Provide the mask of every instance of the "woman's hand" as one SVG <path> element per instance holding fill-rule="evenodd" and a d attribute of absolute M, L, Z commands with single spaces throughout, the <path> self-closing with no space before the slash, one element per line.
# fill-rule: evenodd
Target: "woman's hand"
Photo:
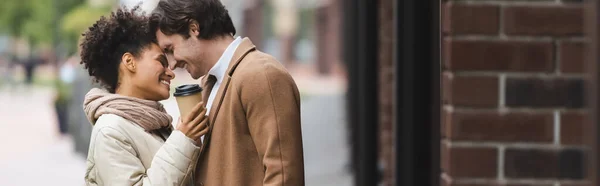
<path fill-rule="evenodd" d="M 197 146 L 201 144 L 201 136 L 205 135 L 208 131 L 207 123 L 209 118 L 205 116 L 206 110 L 203 105 L 203 102 L 199 102 L 187 116 L 188 117 L 181 119 L 181 117 L 177 126 L 177 130 L 179 130 L 189 138 L 195 141 Z"/>

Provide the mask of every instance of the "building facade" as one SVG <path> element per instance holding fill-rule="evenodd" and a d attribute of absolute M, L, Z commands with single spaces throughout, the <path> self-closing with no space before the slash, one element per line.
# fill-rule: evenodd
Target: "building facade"
<path fill-rule="evenodd" d="M 442 180 L 447 185 L 577 185 L 584 178 L 583 125 L 586 116 L 584 108 L 583 3 L 571 1 L 490 1 L 486 2 L 449 0 L 443 3 L 443 40 L 442 44 L 443 52 L 443 119 L 441 124 L 442 132 Z"/>

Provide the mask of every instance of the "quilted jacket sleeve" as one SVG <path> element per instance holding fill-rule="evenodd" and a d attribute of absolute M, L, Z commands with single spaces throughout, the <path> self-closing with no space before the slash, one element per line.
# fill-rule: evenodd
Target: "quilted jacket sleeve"
<path fill-rule="evenodd" d="M 106 127 L 99 130 L 96 134 L 95 139 L 94 154 L 96 174 L 96 179 L 99 185 L 150 185 L 173 186 L 179 186 L 184 185 L 191 173 L 198 156 L 199 149 L 192 141 L 179 131 L 174 131 L 154 156 L 150 168 L 146 170 L 133 147 L 128 137 L 119 131 L 109 127 Z"/>

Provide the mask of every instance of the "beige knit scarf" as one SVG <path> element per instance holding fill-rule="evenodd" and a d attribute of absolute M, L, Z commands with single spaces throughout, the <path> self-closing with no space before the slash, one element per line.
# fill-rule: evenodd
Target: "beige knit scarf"
<path fill-rule="evenodd" d="M 83 107 L 89 121 L 90 121 L 93 126 L 99 117 L 104 114 L 114 114 L 124 118 L 140 126 L 150 132 L 159 129 L 173 129 L 171 124 L 172 120 L 171 116 L 167 114 L 162 104 L 158 102 L 131 97 L 124 96 L 116 94 L 112 94 L 103 89 L 93 88 L 86 94 Z"/>

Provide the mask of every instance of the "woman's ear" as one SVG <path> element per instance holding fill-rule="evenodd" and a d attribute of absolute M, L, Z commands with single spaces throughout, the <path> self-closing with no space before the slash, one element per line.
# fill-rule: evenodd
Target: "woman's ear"
<path fill-rule="evenodd" d="M 192 36 L 198 37 L 199 34 L 200 36 L 199 28 L 200 30 L 198 22 L 194 20 L 191 20 L 189 24 L 190 34 Z"/>
<path fill-rule="evenodd" d="M 133 54 L 132 54 L 128 52 L 124 54 L 123 55 L 121 61 L 124 65 L 127 70 L 131 72 L 136 72 L 136 62 L 135 62 Z"/>

